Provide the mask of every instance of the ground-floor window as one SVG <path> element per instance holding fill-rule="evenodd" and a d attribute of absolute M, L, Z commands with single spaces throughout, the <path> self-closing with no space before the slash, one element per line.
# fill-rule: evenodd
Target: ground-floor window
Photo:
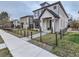
<path fill-rule="evenodd" d="M 35 22 L 35 28 L 39 28 L 40 25 L 39 22 Z"/>

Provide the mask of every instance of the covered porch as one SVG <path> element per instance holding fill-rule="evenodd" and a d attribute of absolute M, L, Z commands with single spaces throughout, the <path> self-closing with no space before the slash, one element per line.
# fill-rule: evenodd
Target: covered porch
<path fill-rule="evenodd" d="M 49 30 L 50 31 L 53 33 L 58 31 L 59 27 L 59 16 L 52 11 L 53 10 L 45 9 L 40 16 L 40 26 L 42 31 L 45 32 Z"/>
<path fill-rule="evenodd" d="M 51 31 L 53 33 L 57 31 L 58 29 L 58 24 L 59 20 L 55 18 L 49 17 L 45 18 L 42 18 L 42 21 L 40 22 L 41 30 L 44 32 Z"/>

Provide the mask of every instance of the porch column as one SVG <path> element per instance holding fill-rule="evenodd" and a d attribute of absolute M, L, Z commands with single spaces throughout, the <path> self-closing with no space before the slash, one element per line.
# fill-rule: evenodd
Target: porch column
<path fill-rule="evenodd" d="M 43 30 L 43 22 L 40 18 L 40 24 L 42 32 Z"/>
<path fill-rule="evenodd" d="M 54 31 L 55 28 L 54 26 L 55 24 L 54 25 L 55 21 L 53 18 L 52 21 L 52 25 L 53 33 L 55 33 L 55 29 Z"/>

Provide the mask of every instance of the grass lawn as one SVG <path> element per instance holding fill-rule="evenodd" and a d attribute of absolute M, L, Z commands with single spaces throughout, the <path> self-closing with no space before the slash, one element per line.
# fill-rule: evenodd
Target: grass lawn
<path fill-rule="evenodd" d="M 23 36 L 19 34 L 16 33 L 15 30 L 10 31 L 6 30 L 5 31 L 11 34 L 20 38 L 24 37 Z"/>
<path fill-rule="evenodd" d="M 42 42 L 47 44 L 51 46 L 55 44 L 55 34 L 48 33 L 47 35 L 42 36 Z M 40 41 L 40 37 L 36 38 L 34 40 Z M 58 37 L 57 35 L 58 39 L 60 38 L 59 34 Z"/>
<path fill-rule="evenodd" d="M 0 37 L 0 43 L 4 43 L 4 42 L 1 36 Z"/>
<path fill-rule="evenodd" d="M 39 32 L 35 30 L 26 29 L 28 30 L 22 29 L 12 29 L 11 31 L 7 31 L 10 33 L 16 36 L 21 38 L 22 37 L 27 36 L 27 32 L 28 32 L 28 36 L 30 36 L 32 31 L 32 34 L 35 34 Z M 25 32 L 25 36 L 24 34 Z"/>
<path fill-rule="evenodd" d="M 9 50 L 7 49 L 9 48 L 3 48 L 5 49 L 0 49 L 0 57 L 12 57 L 12 56 Z"/>
<path fill-rule="evenodd" d="M 63 39 L 59 39 L 60 37 L 58 34 L 58 46 L 51 49 L 51 53 L 53 53 L 59 56 L 68 57 L 72 57 L 76 56 L 74 57 L 78 56 L 79 58 L 79 33 L 75 32 L 69 32 L 65 33 L 65 35 L 63 37 Z M 49 32 L 49 34 L 42 36 L 42 42 L 47 44 L 48 45 L 52 47 L 55 46 L 55 35 L 54 34 L 50 34 Z M 40 42 L 39 38 L 36 38 L 36 39 L 29 41 L 36 45 L 40 46 L 39 42 Z M 38 42 L 38 43 L 37 44 L 37 42 Z M 48 47 L 48 49 L 49 49 L 49 48 Z"/>
<path fill-rule="evenodd" d="M 12 55 L 11 55 L 9 50 L 7 49 L 9 48 L 3 48 L 5 49 L 0 49 L 0 57 L 12 57 Z M 1 36 L 0 37 L 0 44 L 3 43 L 4 43 L 4 42 Z"/>

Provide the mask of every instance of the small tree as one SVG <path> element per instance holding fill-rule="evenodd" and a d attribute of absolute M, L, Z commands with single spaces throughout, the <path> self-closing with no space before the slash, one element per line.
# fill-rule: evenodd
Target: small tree
<path fill-rule="evenodd" d="M 79 26 L 79 23 L 77 21 L 73 21 L 70 26 L 70 27 L 78 30 Z"/>

